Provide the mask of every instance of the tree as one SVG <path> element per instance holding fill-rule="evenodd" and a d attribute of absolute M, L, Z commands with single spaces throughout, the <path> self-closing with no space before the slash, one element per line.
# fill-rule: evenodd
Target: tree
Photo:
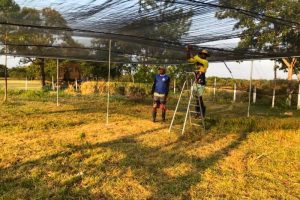
<path fill-rule="evenodd" d="M 24 52 L 25 56 L 29 50 L 33 55 L 35 54 L 40 55 L 55 54 L 55 52 L 50 52 L 56 50 L 44 48 L 43 46 L 51 46 L 55 44 L 75 44 L 75 43 L 70 33 L 65 31 L 55 31 L 47 29 L 36 29 L 29 27 L 22 27 L 19 32 L 20 37 L 16 39 L 24 43 L 24 42 L 31 45 L 40 45 L 42 46 L 28 47 L 24 47 L 15 50 L 18 52 Z M 45 8 L 40 11 L 35 9 L 29 8 L 23 8 L 21 12 L 21 16 L 22 20 L 28 21 L 34 25 L 60 27 L 67 27 L 67 23 L 60 13 L 55 10 L 51 8 Z M 45 58 L 31 58 L 29 57 L 22 60 L 23 64 L 24 63 L 32 62 L 40 67 L 40 78 L 42 87 L 44 87 L 46 78 L 45 67 Z"/>
<path fill-rule="evenodd" d="M 4 65 L 0 65 L 0 77 L 5 77 L 5 66 Z"/>
<path fill-rule="evenodd" d="M 186 54 L 166 48 L 165 42 L 169 42 L 175 44 L 180 44 L 180 40 L 184 34 L 186 34 L 190 27 L 191 23 L 191 18 L 193 14 L 191 11 L 186 12 L 181 8 L 176 7 L 174 1 L 160 1 L 160 2 L 153 0 L 141 0 L 139 3 L 140 8 L 138 12 L 141 13 L 141 18 L 134 20 L 130 23 L 125 25 L 117 30 L 116 32 L 125 38 L 121 38 L 117 40 L 112 41 L 112 60 L 126 63 L 133 62 L 142 63 L 155 62 L 162 63 L 185 57 Z M 102 49 L 97 58 L 102 58 L 106 60 L 108 56 L 105 52 L 108 48 L 108 39 L 96 39 L 92 41 L 93 46 Z M 136 64 L 126 64 L 124 67 L 125 71 L 130 72 L 134 82 L 134 74 L 139 70 L 144 69 L 144 67 Z M 145 39 L 142 41 L 132 39 L 127 41 L 126 40 L 126 36 L 134 36 Z M 150 12 L 157 12 L 158 16 L 154 18 L 147 17 Z"/>
<path fill-rule="evenodd" d="M 48 46 L 59 45 L 80 46 L 72 39 L 72 33 L 68 31 L 36 28 L 28 26 L 24 27 L 1 25 L 0 28 L 2 34 L 0 39 L 3 44 L 8 43 L 15 45 L 8 45 L 10 48 L 8 52 L 12 54 L 23 55 L 63 55 L 70 52 L 75 54 L 79 51 L 50 48 Z M 1 21 L 10 22 L 18 22 L 35 26 L 58 27 L 63 27 L 67 28 L 68 26 L 66 21 L 59 12 L 51 8 L 45 8 L 41 10 L 37 10 L 33 8 L 26 8 L 28 7 L 21 8 L 12 0 L 2 0 L 0 3 L 0 17 Z M 29 57 L 22 59 L 23 63 L 27 63 L 31 62 L 39 66 L 40 72 L 41 85 L 45 86 L 46 75 L 45 72 L 45 58 L 34 58 Z"/>
<path fill-rule="evenodd" d="M 238 45 L 237 49 L 247 49 L 249 48 L 258 50 L 263 52 L 282 53 L 300 53 L 300 27 L 295 23 L 290 22 L 300 22 L 300 4 L 298 0 L 276 0 L 264 1 L 256 0 L 250 1 L 228 0 L 220 0 L 219 3 L 223 8 L 215 14 L 219 19 L 232 18 L 236 19 L 237 23 L 235 24 L 234 29 L 241 29 L 242 33 L 241 40 Z M 285 58 L 281 60 L 277 60 L 284 66 L 280 69 L 288 71 L 288 80 L 292 80 L 292 75 L 296 74 L 300 82 L 300 60 L 295 58 Z M 250 11 L 253 17 L 250 17 L 243 12 L 240 11 L 241 9 Z M 237 9 L 225 9 L 224 7 L 233 7 Z M 279 18 L 283 20 L 277 20 L 274 18 Z M 253 13 L 259 13 L 255 16 Z"/>
<path fill-rule="evenodd" d="M 13 0 L 1 0 L 0 3 L 0 19 L 3 21 L 7 22 L 9 18 L 15 17 L 19 14 L 20 8 Z M 8 46 L 7 46 L 9 39 L 8 34 L 9 36 L 9 32 L 13 29 L 15 30 L 16 28 L 14 27 L 0 26 L 0 31 L 1 33 L 0 40 L 3 45 L 4 43 L 3 47 L 2 52 L 6 54 L 7 54 L 8 50 Z M 7 100 L 8 88 L 7 80 L 8 72 L 6 64 L 7 64 L 7 57 L 5 57 L 4 77 L 5 79 L 5 89 L 4 102 L 8 101 Z"/>

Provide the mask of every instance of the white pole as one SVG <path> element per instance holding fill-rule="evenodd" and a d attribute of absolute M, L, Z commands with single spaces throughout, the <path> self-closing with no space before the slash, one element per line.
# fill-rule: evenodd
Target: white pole
<path fill-rule="evenodd" d="M 251 101 L 252 85 L 252 81 L 253 69 L 254 62 L 252 59 L 251 63 L 250 78 L 249 93 L 249 97 L 248 108 L 247 117 L 250 117 L 250 113 Z"/>
<path fill-rule="evenodd" d="M 298 97 L 297 109 L 300 110 L 300 84 L 299 84 Z"/>
<path fill-rule="evenodd" d="M 254 86 L 253 97 L 253 102 L 255 105 L 256 101 L 257 94 L 256 91 L 256 86 Z"/>
<path fill-rule="evenodd" d="M 272 108 L 276 107 L 275 106 L 275 102 L 276 90 L 274 86 L 273 91 L 272 104 Z"/>
<path fill-rule="evenodd" d="M 236 102 L 237 86 L 236 82 L 235 84 L 234 82 L 234 91 L 233 98 L 233 102 Z"/>
<path fill-rule="evenodd" d="M 110 96 L 110 80 L 111 64 L 111 40 L 109 40 L 109 68 L 108 75 L 107 90 L 108 90 L 107 93 L 107 110 L 106 121 L 106 125 L 108 125 L 109 121 L 109 112 Z"/>
<path fill-rule="evenodd" d="M 4 45 L 5 51 L 5 64 L 4 68 L 5 78 L 5 91 L 4 102 L 6 102 L 8 98 L 8 80 L 7 76 L 8 76 L 7 59 L 7 51 L 8 53 L 7 48 L 7 40 L 8 36 L 6 31 L 5 40 L 5 47 Z"/>
<path fill-rule="evenodd" d="M 52 75 L 52 89 L 54 92 L 55 88 L 54 81 L 54 77 Z"/>
<path fill-rule="evenodd" d="M 174 76 L 174 94 L 176 94 L 176 78 Z"/>
<path fill-rule="evenodd" d="M 25 89 L 27 92 L 28 88 L 28 79 L 26 75 L 25 85 Z"/>
<path fill-rule="evenodd" d="M 57 87 L 56 89 L 57 91 L 56 90 L 57 96 L 57 100 L 56 98 L 57 102 L 57 106 L 59 106 L 59 61 L 57 58 L 57 76 L 56 83 L 57 81 L 56 86 Z"/>
<path fill-rule="evenodd" d="M 75 80 L 75 88 L 77 92 L 78 90 L 78 83 L 76 78 Z"/>
<path fill-rule="evenodd" d="M 276 87 L 277 73 L 276 61 L 274 61 L 274 86 L 273 91 L 272 104 L 272 108 L 276 107 L 275 106 L 276 91 Z"/>
<path fill-rule="evenodd" d="M 213 96 L 213 101 L 215 101 L 216 93 L 216 87 L 217 81 L 216 83 L 216 78 L 215 76 L 214 83 Z"/>

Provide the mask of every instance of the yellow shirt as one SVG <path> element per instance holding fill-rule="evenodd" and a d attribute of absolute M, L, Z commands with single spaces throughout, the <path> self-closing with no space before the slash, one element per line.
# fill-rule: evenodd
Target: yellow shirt
<path fill-rule="evenodd" d="M 208 65 L 209 65 L 207 60 L 205 59 L 200 58 L 197 54 L 196 56 L 193 56 L 195 57 L 189 59 L 188 61 L 194 63 L 198 63 L 196 62 L 203 64 L 199 70 L 201 72 L 206 73 L 207 69 L 208 69 Z"/>

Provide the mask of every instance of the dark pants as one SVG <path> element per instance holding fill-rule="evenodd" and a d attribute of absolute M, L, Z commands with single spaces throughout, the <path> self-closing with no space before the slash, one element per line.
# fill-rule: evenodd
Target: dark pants
<path fill-rule="evenodd" d="M 206 108 L 204 104 L 202 96 L 198 96 L 200 97 L 196 97 L 196 104 L 195 109 L 198 115 L 199 114 L 201 117 L 201 110 L 202 108 L 202 116 L 205 117 Z M 200 106 L 201 104 L 201 109 L 200 110 Z"/>

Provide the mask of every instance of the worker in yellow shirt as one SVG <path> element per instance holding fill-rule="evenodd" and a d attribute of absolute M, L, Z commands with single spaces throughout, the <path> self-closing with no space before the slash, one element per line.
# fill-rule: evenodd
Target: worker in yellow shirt
<path fill-rule="evenodd" d="M 197 118 L 198 117 L 205 117 L 206 112 L 206 108 L 204 104 L 203 97 L 202 98 L 205 89 L 206 81 L 206 77 L 205 75 L 208 68 L 208 62 L 207 57 L 209 57 L 209 54 L 207 50 L 203 50 L 198 53 L 198 55 L 193 56 L 191 46 L 188 47 L 188 52 L 187 57 L 189 62 L 195 63 L 196 68 L 195 73 L 195 81 L 193 85 L 193 92 L 196 97 L 196 105 L 195 110 Z"/>

